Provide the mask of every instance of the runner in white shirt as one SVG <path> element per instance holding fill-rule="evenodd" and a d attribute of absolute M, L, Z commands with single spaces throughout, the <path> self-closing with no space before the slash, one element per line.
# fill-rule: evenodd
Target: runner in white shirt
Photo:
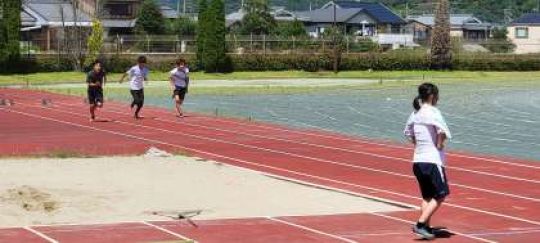
<path fill-rule="evenodd" d="M 177 117 L 183 117 L 182 106 L 186 94 L 188 90 L 189 80 L 189 70 L 184 59 L 178 59 L 176 62 L 176 68 L 170 71 L 170 75 L 169 80 L 170 78 L 171 89 L 173 92 L 173 97 L 175 101 L 175 106 L 177 114 Z"/>
<path fill-rule="evenodd" d="M 418 181 L 423 200 L 421 207 L 422 212 L 417 223 L 413 228 L 413 232 L 425 239 L 434 239 L 438 230 L 430 227 L 429 223 L 432 216 L 444 201 L 445 197 L 449 195 L 449 189 L 444 167 L 445 163 L 444 148 L 446 139 L 452 138 L 448 127 L 441 113 L 436 107 L 439 98 L 437 85 L 429 83 L 424 83 L 418 87 L 418 94 L 413 103 L 415 110 L 410 116 L 408 120 L 404 131 L 405 135 L 415 146 L 413 162 L 413 171 Z"/>
<path fill-rule="evenodd" d="M 132 110 L 136 105 L 136 109 L 134 115 L 135 119 L 140 119 L 139 113 L 142 108 L 144 104 L 144 82 L 148 80 L 148 76 L 149 70 L 146 66 L 147 61 L 145 56 L 140 56 L 137 60 L 137 64 L 129 69 L 120 79 L 121 84 L 125 78 L 128 74 L 130 79 L 129 85 L 130 83 L 130 92 L 133 98 L 131 105 Z"/>

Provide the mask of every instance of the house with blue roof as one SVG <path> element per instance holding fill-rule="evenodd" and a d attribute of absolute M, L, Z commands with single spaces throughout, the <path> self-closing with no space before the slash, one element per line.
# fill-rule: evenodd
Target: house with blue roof
<path fill-rule="evenodd" d="M 382 45 L 388 45 L 394 48 L 401 46 L 412 46 L 416 45 L 413 41 L 413 35 L 407 32 L 407 22 L 389 8 L 383 4 L 378 2 L 366 2 L 338 0 L 336 1 L 331 1 L 324 5 L 319 9 L 307 11 L 296 12 L 297 16 L 301 17 L 308 33 L 313 37 L 317 38 L 323 35 L 325 31 L 334 24 L 334 8 L 335 10 L 335 21 L 337 26 L 343 29 L 345 33 L 356 36 L 359 38 L 370 38 Z"/>
<path fill-rule="evenodd" d="M 508 33 L 508 37 L 516 46 L 515 53 L 521 54 L 530 53 L 540 53 L 540 13 L 527 13 L 516 19 L 507 27 Z"/>

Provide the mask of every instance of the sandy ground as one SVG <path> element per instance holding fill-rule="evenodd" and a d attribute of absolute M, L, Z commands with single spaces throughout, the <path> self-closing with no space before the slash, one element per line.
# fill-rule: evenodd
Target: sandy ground
<path fill-rule="evenodd" d="M 395 211 L 404 209 L 366 199 L 280 180 L 255 172 L 214 162 L 192 158 L 175 156 L 167 158 L 131 157 L 59 159 L 0 159 L 0 227 L 44 224 L 89 223 L 167 219 L 163 216 L 151 215 L 152 211 L 171 211 L 176 212 L 196 210 L 202 210 L 202 214 L 195 219 L 235 218 L 240 217 L 328 214 Z"/>

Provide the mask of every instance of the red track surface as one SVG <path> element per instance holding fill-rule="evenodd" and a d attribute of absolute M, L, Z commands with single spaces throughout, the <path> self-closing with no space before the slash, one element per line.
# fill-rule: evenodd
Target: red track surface
<path fill-rule="evenodd" d="M 193 155 L 348 192 L 408 204 L 417 205 L 419 201 L 416 183 L 410 172 L 411 148 L 396 144 L 384 143 L 320 131 L 292 129 L 275 125 L 196 115 L 181 119 L 175 118 L 170 111 L 158 108 L 147 108 L 143 111 L 147 118 L 136 122 L 130 116 L 126 104 L 109 102 L 99 114 L 114 121 L 88 123 L 87 108 L 80 98 L 25 90 L 0 89 L 0 98 L 15 99 L 15 106 L 0 106 L 0 155 L 24 155 L 57 153 L 77 153 L 93 155 L 112 154 L 139 154 L 152 145 L 171 151 L 180 150 Z M 416 210 L 384 214 L 367 214 L 198 221 L 199 228 L 180 222 L 136 222 L 108 225 L 47 226 L 40 227 L 0 229 L 0 242 L 145 242 L 168 241 L 185 237 L 202 242 L 350 242 L 413 241 L 409 226 L 417 216 Z M 508 158 L 500 158 L 453 153 L 449 153 L 448 175 L 450 179 L 452 194 L 432 224 L 447 226 L 455 235 L 440 240 L 460 241 L 540 242 L 540 163 Z M 42 107 L 41 98 L 53 99 L 52 105 Z M 83 143 L 87 137 L 98 139 L 100 144 Z"/>

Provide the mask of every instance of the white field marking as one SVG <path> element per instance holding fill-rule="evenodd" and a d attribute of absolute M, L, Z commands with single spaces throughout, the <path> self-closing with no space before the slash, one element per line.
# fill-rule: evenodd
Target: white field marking
<path fill-rule="evenodd" d="M 496 243 L 496 241 L 485 239 L 471 235 L 462 233 L 452 230 L 446 230 L 449 232 L 471 239 L 483 242 L 494 243 Z M 396 221 L 407 223 L 413 225 L 415 222 L 403 219 L 396 217 L 391 216 L 377 213 L 370 213 L 373 215 Z"/>
<path fill-rule="evenodd" d="M 288 132 L 306 135 L 326 138 L 345 141 L 360 143 L 364 144 L 377 145 L 386 147 L 409 150 L 412 150 L 408 147 L 381 143 L 364 140 L 357 140 L 355 139 L 330 135 L 319 134 L 305 131 L 291 130 L 275 127 L 255 124 L 251 124 L 246 122 L 229 120 L 219 120 L 219 122 L 228 123 L 240 124 L 243 126 L 247 126 L 261 128 L 269 130 L 272 130 Z M 510 162 L 497 159 L 486 158 L 469 155 L 459 154 L 449 152 L 446 156 L 451 156 L 461 158 L 478 160 L 482 161 L 502 164 L 514 166 L 535 169 L 539 169 L 540 171 L 540 166 L 528 165 L 526 164 Z M 216 120 L 215 118 L 211 117 L 202 116 L 197 118 Z M 165 114 L 165 111 L 157 110 L 153 112 Z"/>
<path fill-rule="evenodd" d="M 398 232 L 393 233 L 389 232 L 390 233 L 364 233 L 346 234 L 341 235 L 344 237 L 354 237 L 371 236 L 386 236 L 403 235 L 410 235 L 410 233 L 400 232 L 402 233 Z"/>
<path fill-rule="evenodd" d="M 411 199 L 415 199 L 419 200 L 421 198 L 397 192 L 365 186 L 333 179 L 313 175 L 291 170 L 281 168 L 257 163 L 212 153 L 175 144 L 164 142 L 159 140 L 149 139 L 142 137 L 125 133 L 108 130 L 56 119 L 39 115 L 36 115 L 24 112 L 9 110 L 0 107 L 0 110 L 2 110 L 31 117 L 38 118 L 45 120 L 52 121 L 77 127 L 80 127 L 126 137 L 148 142 L 174 147 L 211 156 L 259 167 L 275 170 L 311 178 L 330 182 L 355 187 L 362 188 L 368 190 L 376 191 L 399 196 Z M 445 203 L 445 205 L 474 212 L 481 213 L 527 223 L 540 226 L 540 222 L 512 216 L 497 213 L 464 206 L 452 203 Z"/>
<path fill-rule="evenodd" d="M 539 233 L 540 233 L 540 230 L 526 230 L 522 231 L 514 231 L 498 232 L 494 232 L 478 233 L 474 233 L 470 235 L 479 236 L 483 236 L 500 235 L 509 235 L 522 234 Z"/>
<path fill-rule="evenodd" d="M 184 133 L 177 132 L 159 128 L 120 121 L 115 121 L 115 122 L 132 126 L 141 127 L 153 130 L 186 136 L 194 137 L 194 138 L 206 140 L 239 146 L 263 151 L 301 158 L 315 161 L 323 163 L 333 164 L 357 169 L 361 169 L 371 171 L 398 176 L 410 179 L 414 179 L 415 177 L 411 175 L 407 175 L 374 168 L 356 165 L 340 162 L 333 161 L 317 158 L 295 154 L 282 151 L 264 148 L 252 145 L 249 145 L 218 139 Z M 511 197 L 519 199 L 532 201 L 536 202 L 540 202 L 540 199 L 528 197 L 520 195 L 503 192 L 487 189 L 464 185 L 457 183 L 451 183 L 451 185 L 465 188 L 494 194 L 504 196 Z M 73 112 L 63 111 L 46 107 L 27 105 L 22 106 L 27 106 L 45 109 L 54 110 L 61 113 L 71 114 L 73 115 L 82 117 L 82 115 Z"/>
<path fill-rule="evenodd" d="M 209 119 L 217 121 L 224 123 L 229 123 L 238 124 L 244 126 L 254 127 L 269 130 L 284 131 L 282 132 L 294 133 L 311 136 L 318 137 L 327 138 L 337 140 L 346 141 L 364 144 L 377 145 L 385 147 L 400 149 L 411 151 L 411 148 L 403 146 L 395 145 L 388 144 L 365 140 L 360 140 L 344 137 L 333 135 L 327 135 L 315 133 L 304 131 L 294 130 L 281 128 L 274 126 L 262 125 L 239 121 L 233 120 L 218 120 L 212 117 L 206 116 L 201 116 L 197 118 L 205 119 Z M 450 152 L 445 155 L 461 158 L 472 159 L 482 161 L 502 164 L 519 167 L 523 167 L 532 169 L 536 169 L 540 170 L 540 166 L 526 165 L 528 164 L 510 162 L 497 159 L 485 158 L 476 156 L 453 153 Z M 164 114 L 170 114 L 162 110 L 154 110 L 153 112 Z M 120 104 L 116 104 L 117 108 L 122 106 Z"/>
<path fill-rule="evenodd" d="M 267 217 L 268 220 L 276 222 L 290 226 L 304 230 L 314 233 L 326 236 L 335 239 L 350 243 L 357 243 L 357 241 L 346 238 L 336 235 L 328 233 L 305 226 L 280 219 L 271 217 Z"/>
<path fill-rule="evenodd" d="M 361 169 L 403 177 L 414 179 L 414 176 L 397 173 L 368 167 L 345 163 L 333 161 L 296 154 L 277 150 L 269 149 L 251 145 L 244 144 L 218 139 L 184 133 L 177 132 L 165 129 L 158 128 L 121 121 L 114 121 L 116 122 L 133 126 L 142 127 L 149 129 L 175 134 L 182 134 L 185 136 L 189 136 L 201 139 L 244 147 L 274 153 L 276 153 L 312 160 L 323 163 L 328 163 L 357 169 Z M 531 201 L 540 202 L 540 199 L 528 197 L 510 193 L 502 192 L 455 183 L 451 183 L 451 185 L 484 192 Z M 479 172 L 455 167 L 451 167 L 454 169 L 474 173 L 495 176 L 510 179 L 505 176 L 484 172 Z M 399 158 L 373 154 L 376 157 L 399 160 Z M 82 115 L 72 112 L 55 110 L 59 112 L 70 114 L 77 116 L 81 116 Z M 512 176 L 517 180 L 536 183 L 540 183 L 537 181 L 530 181 Z M 372 155 L 369 153 L 348 150 L 353 153 L 358 153 Z M 119 112 L 107 111 L 112 113 L 125 114 Z M 169 121 L 157 118 L 154 120 L 159 120 L 169 122 Z M 402 159 L 408 163 L 410 163 L 408 160 Z M 42 108 L 45 109 L 55 109 L 49 108 Z"/>
<path fill-rule="evenodd" d="M 56 240 L 32 228 L 27 226 L 22 228 L 38 236 L 51 243 L 58 243 L 60 242 Z"/>
<path fill-rule="evenodd" d="M 282 180 L 289 181 L 300 184 L 323 189 L 337 192 L 356 196 L 373 200 L 377 201 L 396 206 L 406 208 L 402 211 L 411 210 L 416 210 L 420 209 L 418 206 L 406 203 L 396 201 L 382 198 L 366 194 L 359 193 L 348 190 L 341 189 L 333 187 L 321 185 L 305 181 L 273 174 L 265 172 L 257 171 L 249 168 L 237 167 L 239 168 L 253 172 L 259 173 L 272 178 L 276 178 Z M 290 216 L 292 215 L 287 215 Z"/>
<path fill-rule="evenodd" d="M 461 128 L 465 127 L 466 128 L 472 128 L 476 131 L 487 132 L 495 134 L 499 136 L 503 136 L 511 134 L 513 136 L 528 138 L 536 138 L 537 136 L 526 134 L 507 132 L 505 133 L 500 130 L 487 129 L 481 129 L 472 125 L 468 125 L 460 124 L 459 127 Z M 502 140 L 505 138 L 491 137 L 493 136 L 474 134 L 466 134 L 467 136 L 472 137 L 483 137 L 489 139 L 498 140 Z M 409 114 L 400 110 L 395 108 L 391 108 L 392 111 L 398 113 L 402 114 L 407 117 Z M 462 116 L 447 114 L 448 115 L 459 119 L 474 120 L 470 118 L 466 118 Z M 515 141 L 525 143 L 528 145 L 539 145 L 536 143 L 531 143 L 526 141 L 518 140 L 512 140 Z M 487 119 L 473 119 L 479 121 L 483 121 Z M 457 138 L 459 133 L 454 133 Z M 452 140 L 453 143 L 456 143 L 456 140 Z M 449 126 L 454 124 L 449 122 Z M 477 144 L 473 144 L 471 145 L 480 146 Z M 507 125 L 507 127 L 512 127 L 511 125 Z M 496 123 L 498 124 L 504 124 L 502 123 Z M 481 146 L 483 147 L 489 147 L 487 146 Z M 502 126 L 498 125 L 496 126 Z"/>
<path fill-rule="evenodd" d="M 243 144 L 229 141 L 184 133 L 177 132 L 165 129 L 142 125 L 116 120 L 115 122 L 132 126 L 141 127 L 152 130 L 192 137 L 199 139 L 222 143 L 244 147 L 267 152 L 280 154 L 311 160 L 323 163 L 333 164 L 342 166 L 371 171 L 398 176 L 410 179 L 415 179 L 415 177 L 411 175 L 401 174 L 396 172 L 392 172 L 380 169 L 374 169 L 374 168 L 339 162 L 296 154 L 278 150 L 264 148 L 252 145 Z M 503 192 L 470 186 L 457 183 L 451 183 L 451 185 L 484 192 L 510 197 L 537 202 L 540 202 L 540 199 L 528 197 L 510 193 Z M 61 113 L 64 113 L 82 117 L 82 115 L 73 112 L 63 111 L 46 107 L 27 105 L 22 106 L 27 106 L 45 109 L 54 110 Z"/>
<path fill-rule="evenodd" d="M 510 108 L 508 108 L 505 106 L 500 104 L 500 100 L 498 99 L 501 97 L 495 97 L 493 101 L 493 103 L 497 108 L 508 111 L 508 112 L 513 113 L 521 114 L 520 118 L 521 117 L 528 117 L 532 115 L 534 115 L 533 114 L 529 112 L 525 112 L 523 111 Z"/>
<path fill-rule="evenodd" d="M 375 153 L 365 152 L 353 150 L 330 146 L 316 144 L 312 143 L 295 141 L 293 140 L 280 138 L 276 137 L 252 134 L 249 133 L 219 128 L 202 125 L 199 125 L 187 123 L 180 123 L 184 126 L 199 127 L 208 129 L 218 131 L 233 133 L 238 134 L 270 140 L 280 141 L 297 144 L 335 150 L 345 152 L 365 155 L 373 157 L 381 158 L 400 161 L 405 162 L 410 164 L 411 163 L 410 159 L 403 158 L 383 155 Z M 444 166 L 449 169 L 466 172 L 470 173 L 502 178 L 510 180 L 522 181 L 531 183 L 540 184 L 540 181 L 536 180 L 522 178 L 510 176 L 502 175 L 494 173 L 472 170 L 459 167 L 449 166 Z M 167 119 L 155 118 L 155 120 L 176 124 L 180 124 L 179 122 Z M 128 114 L 120 111 L 112 111 L 102 111 L 107 112 L 119 114 Z M 62 103 L 63 105 L 70 106 L 70 104 Z M 454 185 L 458 185 L 460 184 L 451 183 Z M 74 114 L 76 113 L 66 112 L 69 113 Z M 245 146 L 251 146 L 250 144 Z"/>
<path fill-rule="evenodd" d="M 166 233 L 174 236 L 180 239 L 186 240 L 189 241 L 193 241 L 193 239 L 191 239 L 185 236 L 175 232 L 169 230 L 159 226 L 153 224 L 146 221 L 141 221 L 139 222 L 153 228 Z"/>

